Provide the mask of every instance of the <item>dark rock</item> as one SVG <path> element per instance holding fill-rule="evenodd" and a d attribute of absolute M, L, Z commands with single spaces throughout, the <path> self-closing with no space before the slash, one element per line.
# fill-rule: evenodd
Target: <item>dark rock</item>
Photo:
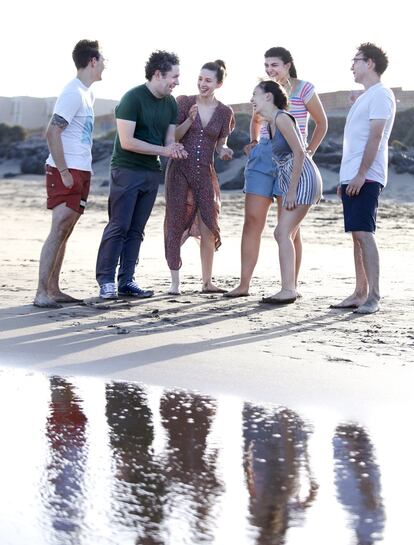
<path fill-rule="evenodd" d="M 244 168 L 245 167 L 241 168 L 237 175 L 231 180 L 223 183 L 220 187 L 224 190 L 237 189 L 243 189 L 244 185 Z"/>
<path fill-rule="evenodd" d="M 113 149 L 113 145 L 114 145 L 112 140 L 103 140 L 99 139 L 93 141 L 92 152 L 92 163 L 96 162 L 106 158 L 112 154 Z"/>
<path fill-rule="evenodd" d="M 330 164 L 337 165 L 335 164 L 340 164 L 342 159 L 342 153 L 338 152 L 328 152 L 326 153 L 322 152 L 318 149 L 314 156 L 315 162 L 320 165 L 324 164 L 325 165 Z"/>
<path fill-rule="evenodd" d="M 27 156 L 22 159 L 20 166 L 22 174 L 32 174 L 43 175 L 45 171 L 45 163 L 46 157 L 40 157 L 36 155 Z"/>
<path fill-rule="evenodd" d="M 107 180 L 105 180 L 101 182 L 100 187 L 108 187 L 109 185 L 109 181 Z"/>
<path fill-rule="evenodd" d="M 18 173 L 11 172 L 7 172 L 3 174 L 3 178 L 6 179 L 10 179 L 18 176 Z"/>
<path fill-rule="evenodd" d="M 244 153 L 243 149 L 245 145 L 249 144 L 250 138 L 247 132 L 236 129 L 231 133 L 228 139 L 228 145 L 234 152 L 234 157 L 241 157 Z"/>

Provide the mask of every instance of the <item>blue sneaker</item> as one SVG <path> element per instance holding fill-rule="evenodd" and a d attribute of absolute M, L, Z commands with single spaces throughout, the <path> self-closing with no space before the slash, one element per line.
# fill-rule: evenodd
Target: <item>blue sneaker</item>
<path fill-rule="evenodd" d="M 154 290 L 147 290 L 141 289 L 135 281 L 129 281 L 126 285 L 118 287 L 118 295 L 137 297 L 135 298 L 148 298 L 154 295 Z"/>
<path fill-rule="evenodd" d="M 117 295 L 115 283 L 105 283 L 100 286 L 99 297 L 103 299 L 116 299 Z"/>

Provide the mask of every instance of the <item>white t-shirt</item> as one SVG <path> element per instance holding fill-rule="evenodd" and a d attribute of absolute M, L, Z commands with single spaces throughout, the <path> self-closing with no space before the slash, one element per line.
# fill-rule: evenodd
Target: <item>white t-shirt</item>
<path fill-rule="evenodd" d="M 395 98 L 391 90 L 385 87 L 379 82 L 368 89 L 356 99 L 348 114 L 344 131 L 343 153 L 340 171 L 340 180 L 342 184 L 346 184 L 356 176 L 360 167 L 363 155 L 369 136 L 371 120 L 379 119 L 386 120 L 383 136 L 376 156 L 366 175 L 366 179 L 378 182 L 384 186 L 387 182 L 388 170 L 388 143 L 394 120 L 396 107 Z"/>
<path fill-rule="evenodd" d="M 68 167 L 80 170 L 88 171 L 92 171 L 92 156 L 91 152 L 92 144 L 92 135 L 94 119 L 94 113 L 93 108 L 94 100 L 94 96 L 91 90 L 87 87 L 76 77 L 66 85 L 56 102 L 53 113 L 59 115 L 67 121 L 68 125 L 61 134 L 65 160 Z M 52 166 L 56 166 L 50 153 L 46 163 Z"/>

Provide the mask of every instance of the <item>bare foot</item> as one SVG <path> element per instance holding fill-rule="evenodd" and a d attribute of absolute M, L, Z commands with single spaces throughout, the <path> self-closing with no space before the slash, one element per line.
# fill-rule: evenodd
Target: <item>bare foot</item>
<path fill-rule="evenodd" d="M 238 286 L 232 290 L 222 294 L 224 295 L 222 296 L 229 298 L 246 297 L 250 295 L 249 292 L 241 288 L 241 286 Z"/>
<path fill-rule="evenodd" d="M 204 293 L 226 293 L 227 291 L 226 289 L 220 288 L 211 282 L 208 283 L 204 284 L 203 284 L 201 292 Z"/>
<path fill-rule="evenodd" d="M 353 313 L 360 314 L 372 314 L 378 312 L 380 307 L 379 306 L 379 300 L 375 299 L 371 299 L 373 300 L 368 300 L 353 311 Z"/>
<path fill-rule="evenodd" d="M 49 293 L 50 298 L 54 299 L 56 302 L 61 303 L 71 303 L 82 302 L 83 300 L 71 296 L 63 292 L 59 291 L 59 292 L 55 294 L 53 293 Z"/>
<path fill-rule="evenodd" d="M 33 302 L 33 305 L 40 308 L 56 308 L 54 309 L 62 308 L 62 306 L 53 299 L 48 296 L 44 294 L 37 294 Z"/>
<path fill-rule="evenodd" d="M 170 295 L 181 295 L 181 290 L 180 292 L 179 284 L 172 282 L 169 289 L 167 293 Z"/>
<path fill-rule="evenodd" d="M 330 308 L 337 309 L 355 309 L 362 305 L 366 301 L 366 297 L 363 297 L 352 294 L 352 295 L 346 298 L 342 301 L 338 303 L 330 305 Z"/>
<path fill-rule="evenodd" d="M 263 303 L 276 304 L 287 304 L 294 303 L 297 298 L 297 294 L 296 290 L 283 289 L 275 294 L 267 297 L 263 297 L 262 300 Z"/>

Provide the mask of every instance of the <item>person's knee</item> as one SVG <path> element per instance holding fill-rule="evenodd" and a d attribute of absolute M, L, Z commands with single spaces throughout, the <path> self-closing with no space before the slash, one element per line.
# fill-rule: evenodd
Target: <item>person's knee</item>
<path fill-rule="evenodd" d="M 253 213 L 248 213 L 245 215 L 244 224 L 244 228 L 251 231 L 262 231 L 264 227 L 266 218 L 263 218 L 261 215 Z"/>

